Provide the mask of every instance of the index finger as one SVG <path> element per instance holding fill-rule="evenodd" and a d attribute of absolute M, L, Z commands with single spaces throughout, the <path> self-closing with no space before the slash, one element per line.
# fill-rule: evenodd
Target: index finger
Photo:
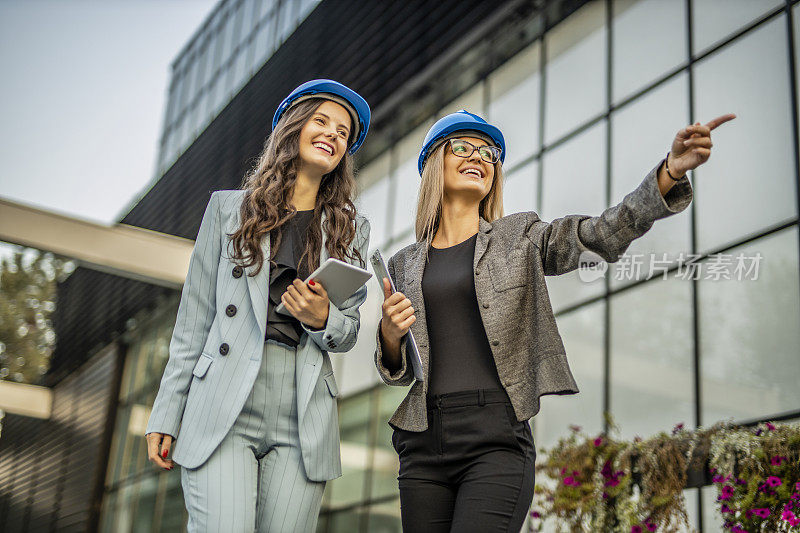
<path fill-rule="evenodd" d="M 318 295 L 322 295 L 326 294 L 326 290 L 320 281 L 315 278 L 310 280 L 308 286 L 310 290 L 318 294 Z"/>
<path fill-rule="evenodd" d="M 705 124 L 710 130 L 712 130 L 724 123 L 733 119 L 737 117 L 735 114 L 730 113 L 715 118 Z"/>

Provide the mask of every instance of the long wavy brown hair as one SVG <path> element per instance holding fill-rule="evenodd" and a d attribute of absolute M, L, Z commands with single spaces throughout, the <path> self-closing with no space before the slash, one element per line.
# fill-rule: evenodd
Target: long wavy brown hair
<path fill-rule="evenodd" d="M 270 256 L 271 266 L 276 266 L 273 260 L 280 245 L 284 226 L 297 212 L 290 202 L 299 167 L 299 139 L 302 128 L 322 102 L 324 98 L 313 98 L 298 103 L 285 112 L 268 138 L 253 168 L 246 175 L 240 187 L 246 191 L 240 207 L 241 226 L 228 236 L 233 246 L 232 259 L 243 267 L 258 266 L 252 275 L 256 275 L 263 268 L 264 256 L 260 243 L 265 234 L 274 232 Z M 322 177 L 304 249 L 298 267 L 304 262 L 309 273 L 318 268 L 322 242 L 322 230 L 327 232 L 326 246 L 329 256 L 342 260 L 348 257 L 355 259 L 364 267 L 366 263 L 355 246 L 350 254 L 348 249 L 356 234 L 355 222 L 356 210 L 351 199 L 356 187 L 352 157 L 347 151 L 335 169 Z M 323 229 L 320 224 L 323 211 L 327 214 Z"/>

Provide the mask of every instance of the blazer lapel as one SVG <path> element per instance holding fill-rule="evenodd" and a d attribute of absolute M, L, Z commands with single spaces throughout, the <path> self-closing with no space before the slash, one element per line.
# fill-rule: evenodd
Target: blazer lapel
<path fill-rule="evenodd" d="M 428 383 L 429 371 L 429 343 L 422 285 L 422 280 L 427 258 L 427 249 L 425 241 L 418 241 L 415 248 L 406 256 L 404 272 L 406 295 L 417 312 L 418 318 L 411 327 L 420 352 L 425 378 L 426 388 Z M 479 230 L 476 241 L 473 263 L 473 272 L 477 270 L 479 261 L 483 256 L 487 248 L 492 224 L 480 216 L 479 223 Z"/>
<path fill-rule="evenodd" d="M 322 352 L 313 340 L 305 333 L 301 338 L 296 354 L 296 377 L 297 389 L 298 420 L 301 424 L 305 411 L 320 373 L 322 365 Z M 326 247 L 326 232 L 322 229 L 322 242 L 320 254 L 320 266 L 329 256 Z M 325 223 L 326 217 L 324 210 L 321 216 L 321 225 Z"/>

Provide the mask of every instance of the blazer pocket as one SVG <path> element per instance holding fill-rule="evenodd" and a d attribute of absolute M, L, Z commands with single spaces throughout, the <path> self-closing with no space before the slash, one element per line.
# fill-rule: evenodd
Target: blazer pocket
<path fill-rule="evenodd" d="M 195 366 L 192 373 L 195 377 L 199 378 L 203 378 L 207 371 L 213 359 L 211 356 L 204 353 L 202 353 Z"/>
<path fill-rule="evenodd" d="M 324 376 L 325 381 L 328 389 L 332 397 L 337 397 L 339 393 L 334 374 L 331 373 Z"/>
<path fill-rule="evenodd" d="M 528 282 L 528 270 L 524 251 L 520 249 L 516 248 L 503 257 L 491 257 L 488 263 L 491 281 L 496 291 L 503 291 L 518 287 L 525 286 Z"/>

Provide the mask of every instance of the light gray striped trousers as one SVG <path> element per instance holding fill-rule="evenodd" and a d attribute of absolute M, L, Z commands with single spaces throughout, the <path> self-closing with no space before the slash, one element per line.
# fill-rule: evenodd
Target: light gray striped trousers
<path fill-rule="evenodd" d="M 181 481 L 189 517 L 187 529 L 191 533 L 231 532 L 314 532 L 326 482 L 308 481 L 302 461 L 298 432 L 295 369 L 296 349 L 270 339 L 265 342 L 260 369 L 252 390 L 230 431 L 205 463 L 194 469 L 181 468 Z"/>

